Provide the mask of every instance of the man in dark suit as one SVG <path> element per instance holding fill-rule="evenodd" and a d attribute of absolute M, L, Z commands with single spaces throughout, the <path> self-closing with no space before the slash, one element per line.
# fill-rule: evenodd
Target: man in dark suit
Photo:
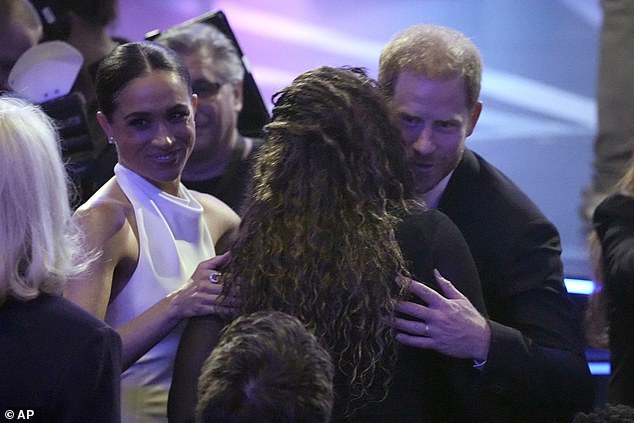
<path fill-rule="evenodd" d="M 480 277 L 489 318 L 486 325 L 476 324 L 484 319 L 473 307 L 465 307 L 462 299 L 458 310 L 450 282 L 445 281 L 445 298 L 439 301 L 431 292 L 418 292 L 426 306 L 405 302 L 396 307 L 410 318 L 396 321 L 397 340 L 407 345 L 433 349 L 451 356 L 472 359 L 481 372 L 481 389 L 475 399 L 482 411 L 482 421 L 569 421 L 575 412 L 591 408 L 593 396 L 592 382 L 584 354 L 584 347 L 577 312 L 569 299 L 563 282 L 560 239 L 556 229 L 525 194 L 502 173 L 477 154 L 465 148 L 465 140 L 475 129 L 482 107 L 479 97 L 482 67 L 479 52 L 473 43 L 456 30 L 431 25 L 417 25 L 397 34 L 382 51 L 379 69 L 379 82 L 387 95 L 395 113 L 405 141 L 409 146 L 409 160 L 417 181 L 417 194 L 428 206 L 445 212 L 460 229 L 473 254 Z"/>

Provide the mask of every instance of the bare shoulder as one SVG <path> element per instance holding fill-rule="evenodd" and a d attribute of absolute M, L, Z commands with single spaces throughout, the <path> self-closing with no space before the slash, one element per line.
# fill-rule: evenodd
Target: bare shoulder
<path fill-rule="evenodd" d="M 135 225 L 133 207 L 121 190 L 115 180 L 110 180 L 96 193 L 85 203 L 76 210 L 73 216 L 74 222 L 82 229 L 88 242 L 100 244 L 115 237 L 123 231 L 128 231 Z"/>
<path fill-rule="evenodd" d="M 236 235 L 240 222 L 239 216 L 228 206 L 223 202 L 215 197 L 210 195 L 194 191 L 190 191 L 196 200 L 202 205 L 204 216 L 206 222 L 212 238 L 215 242 L 217 253 L 223 253 Z"/>
<path fill-rule="evenodd" d="M 210 218 L 221 224 L 238 225 L 240 220 L 239 216 L 227 205 L 217 198 L 211 195 L 194 191 L 190 191 L 194 197 L 202 206 L 204 210 L 204 214 L 206 219 Z"/>

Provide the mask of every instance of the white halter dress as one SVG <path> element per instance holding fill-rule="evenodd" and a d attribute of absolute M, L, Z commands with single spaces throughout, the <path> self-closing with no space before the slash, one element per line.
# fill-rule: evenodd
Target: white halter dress
<path fill-rule="evenodd" d="M 137 174 L 117 163 L 115 170 L 117 182 L 133 206 L 139 234 L 139 259 L 134 273 L 124 288 L 107 308 L 105 321 L 113 327 L 118 327 L 135 318 L 147 309 L 184 284 L 200 262 L 215 255 L 214 246 L 206 224 L 202 216 L 203 208 L 181 183 L 178 197 L 162 191 Z M 121 391 L 122 423 L 153 422 L 167 422 L 166 413 L 167 399 L 171 381 L 174 358 L 182 329 L 182 323 L 122 374 Z"/>

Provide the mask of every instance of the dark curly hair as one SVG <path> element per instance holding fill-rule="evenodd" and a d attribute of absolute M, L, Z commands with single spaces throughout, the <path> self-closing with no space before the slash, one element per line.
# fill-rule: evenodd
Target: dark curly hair
<path fill-rule="evenodd" d="M 375 83 L 359 69 L 322 67 L 301 74 L 291 85 L 275 94 L 272 121 L 265 127 L 266 137 L 254 167 L 254 179 L 243 209 L 243 222 L 224 274 L 225 292 L 239 289 L 242 300 L 241 313 L 250 313 L 262 310 L 279 310 L 298 317 L 312 330 L 332 355 L 337 370 L 335 415 L 340 407 L 383 398 L 386 394 L 390 371 L 396 359 L 392 332 L 387 319 L 393 312 L 393 301 L 404 293 L 394 279 L 406 273 L 402 255 L 393 233 L 398 220 L 393 210 L 407 208 L 413 191 L 413 180 L 405 161 L 405 151 L 399 132 Z M 358 406 L 350 405 L 348 413 Z"/>
<path fill-rule="evenodd" d="M 330 421 L 333 403 L 333 380 L 334 370 L 330 355 L 296 317 L 277 311 L 264 311 L 241 316 L 224 328 L 220 341 L 207 359 L 198 382 L 199 399 L 196 412 L 198 421 L 203 422 L 219 421 L 227 423 L 249 422 L 270 423 L 294 422 L 309 423 L 321 423 Z"/>

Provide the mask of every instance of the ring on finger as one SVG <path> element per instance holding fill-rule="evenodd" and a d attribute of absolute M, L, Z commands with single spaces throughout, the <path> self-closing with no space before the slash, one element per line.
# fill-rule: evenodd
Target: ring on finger
<path fill-rule="evenodd" d="M 425 329 L 424 336 L 429 336 L 430 332 L 430 325 L 427 323 L 425 323 Z"/>
<path fill-rule="evenodd" d="M 220 280 L 219 279 L 222 274 L 223 273 L 217 272 L 212 272 L 209 276 L 209 281 L 214 284 L 218 284 Z"/>

